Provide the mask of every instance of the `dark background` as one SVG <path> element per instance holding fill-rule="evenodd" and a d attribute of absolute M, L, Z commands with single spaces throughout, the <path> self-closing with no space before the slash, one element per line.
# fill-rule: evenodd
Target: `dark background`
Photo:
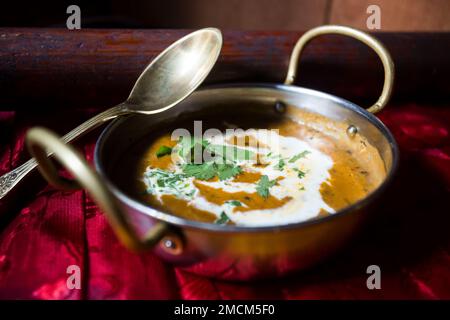
<path fill-rule="evenodd" d="M 253 30 L 305 30 L 321 24 L 336 23 L 366 29 L 367 7 L 373 4 L 381 7 L 381 30 L 386 31 L 450 31 L 450 1 L 446 0 L 284 0 L 164 0 L 58 1 L 43 1 L 25 2 L 17 1 L 2 1 L 0 9 L 0 27 L 65 27 L 67 18 L 66 9 L 70 4 L 77 4 L 81 9 L 82 28 L 194 28 L 213 26 L 224 29 Z"/>

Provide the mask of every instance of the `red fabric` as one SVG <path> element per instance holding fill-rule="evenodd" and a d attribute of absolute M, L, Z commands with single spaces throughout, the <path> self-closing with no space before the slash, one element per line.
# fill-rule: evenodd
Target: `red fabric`
<path fill-rule="evenodd" d="M 429 299 L 450 298 L 450 133 L 450 108 L 409 105 L 388 108 L 379 116 L 395 135 L 401 150 L 401 163 L 398 175 L 391 189 L 379 202 L 379 215 L 354 242 L 337 255 L 318 266 L 287 278 L 253 283 L 230 283 L 195 276 L 164 263 L 151 253 L 138 255 L 127 251 L 118 242 L 99 210 L 83 191 L 62 192 L 45 185 L 36 193 L 21 194 L 17 208 L 11 210 L 7 216 L 13 217 L 0 232 L 0 298 L 63 299 L 246 299 L 254 298 L 295 299 L 385 299 L 396 298 Z M 16 166 L 28 157 L 23 146 L 24 131 L 32 124 L 45 125 L 61 133 L 90 115 L 85 112 L 66 112 L 59 119 L 55 116 L 41 118 L 14 112 L 0 112 L 0 175 Z M 381 267 L 381 290 L 368 290 L 366 286 L 366 267 L 373 264 Z M 80 265 L 82 277 L 82 290 L 69 290 L 66 285 L 68 265 Z M 96 133 L 80 145 L 87 157 L 91 160 Z M 0 220 L 6 216 L 0 213 Z"/>

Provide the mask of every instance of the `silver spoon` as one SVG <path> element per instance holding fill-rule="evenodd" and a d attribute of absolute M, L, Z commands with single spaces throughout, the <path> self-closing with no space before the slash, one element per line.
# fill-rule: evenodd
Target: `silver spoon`
<path fill-rule="evenodd" d="M 191 33 L 175 42 L 154 59 L 145 69 L 136 82 L 127 100 L 120 104 L 105 111 L 90 119 L 65 135 L 62 139 L 66 144 L 109 120 L 125 114 L 136 113 L 149 115 L 164 111 L 178 104 L 196 89 L 204 80 L 214 65 L 219 55 L 222 45 L 222 36 L 220 30 L 213 28 L 206 28 Z M 37 166 L 36 161 L 32 158 L 20 166 L 0 177 L 0 200 L 6 196 L 23 178 Z"/>

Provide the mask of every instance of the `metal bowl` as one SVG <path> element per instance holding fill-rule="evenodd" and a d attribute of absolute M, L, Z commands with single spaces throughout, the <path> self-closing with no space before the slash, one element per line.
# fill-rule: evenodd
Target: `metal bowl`
<path fill-rule="evenodd" d="M 144 249 L 151 247 L 164 259 L 195 273 L 206 276 L 232 280 L 247 280 L 279 276 L 311 266 L 333 253 L 353 236 L 367 217 L 375 199 L 385 190 L 397 168 L 398 149 L 392 134 L 373 113 L 380 111 L 388 101 L 391 93 L 394 74 L 393 64 L 389 54 L 381 44 L 371 36 L 355 29 L 338 26 L 323 26 L 305 33 L 296 44 L 291 59 L 285 84 L 230 84 L 206 88 L 196 91 L 177 107 L 149 117 L 135 115 L 117 119 L 104 130 L 97 142 L 95 153 L 96 172 L 89 168 L 84 160 L 71 148 L 47 131 L 36 131 L 32 140 L 34 147 L 48 148 L 55 152 L 55 156 L 89 192 L 105 213 L 119 237 L 129 248 Z M 326 117 L 331 122 L 346 123 L 345 134 L 351 137 L 361 135 L 378 150 L 386 169 L 386 178 L 377 188 L 363 199 L 329 216 L 299 223 L 270 227 L 247 227 L 220 225 L 189 220 L 156 210 L 129 194 L 114 177 L 114 165 L 129 146 L 140 141 L 157 126 L 178 119 L 200 114 L 244 112 L 256 116 L 278 116 L 282 113 L 294 118 L 296 108 Z M 361 40 L 375 50 L 382 60 L 385 71 L 385 82 L 381 96 L 377 103 L 366 110 L 344 99 L 321 92 L 292 85 L 296 74 L 298 59 L 305 44 L 318 35 L 329 33 L 342 34 Z M 48 170 L 49 163 L 38 158 L 42 170 Z"/>

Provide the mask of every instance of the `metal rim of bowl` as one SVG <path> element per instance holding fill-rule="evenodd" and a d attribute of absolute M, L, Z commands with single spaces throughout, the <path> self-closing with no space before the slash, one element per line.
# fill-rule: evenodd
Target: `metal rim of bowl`
<path fill-rule="evenodd" d="M 207 86 L 199 89 L 198 91 L 214 89 L 239 88 L 263 88 L 298 93 L 304 93 L 328 99 L 334 101 L 343 107 L 348 109 L 361 115 L 378 129 L 386 138 L 389 143 L 390 149 L 392 153 L 392 164 L 384 180 L 378 187 L 363 198 L 356 202 L 328 216 L 312 219 L 296 223 L 257 227 L 239 226 L 230 226 L 185 219 L 168 213 L 157 210 L 143 203 L 128 196 L 115 186 L 104 171 L 100 161 L 100 156 L 101 148 L 106 142 L 108 138 L 108 134 L 121 119 L 119 118 L 108 125 L 102 132 L 96 142 L 94 153 L 94 164 L 97 171 L 104 180 L 107 186 L 117 198 L 138 211 L 157 219 L 178 227 L 187 228 L 200 229 L 210 231 L 231 232 L 256 232 L 279 231 L 287 229 L 293 229 L 323 223 L 350 213 L 359 208 L 366 206 L 380 196 L 390 184 L 397 170 L 399 161 L 399 150 L 395 138 L 383 122 L 370 112 L 347 100 L 330 94 L 315 90 L 291 85 L 279 84 L 245 83 L 232 83 L 233 84 Z"/>

